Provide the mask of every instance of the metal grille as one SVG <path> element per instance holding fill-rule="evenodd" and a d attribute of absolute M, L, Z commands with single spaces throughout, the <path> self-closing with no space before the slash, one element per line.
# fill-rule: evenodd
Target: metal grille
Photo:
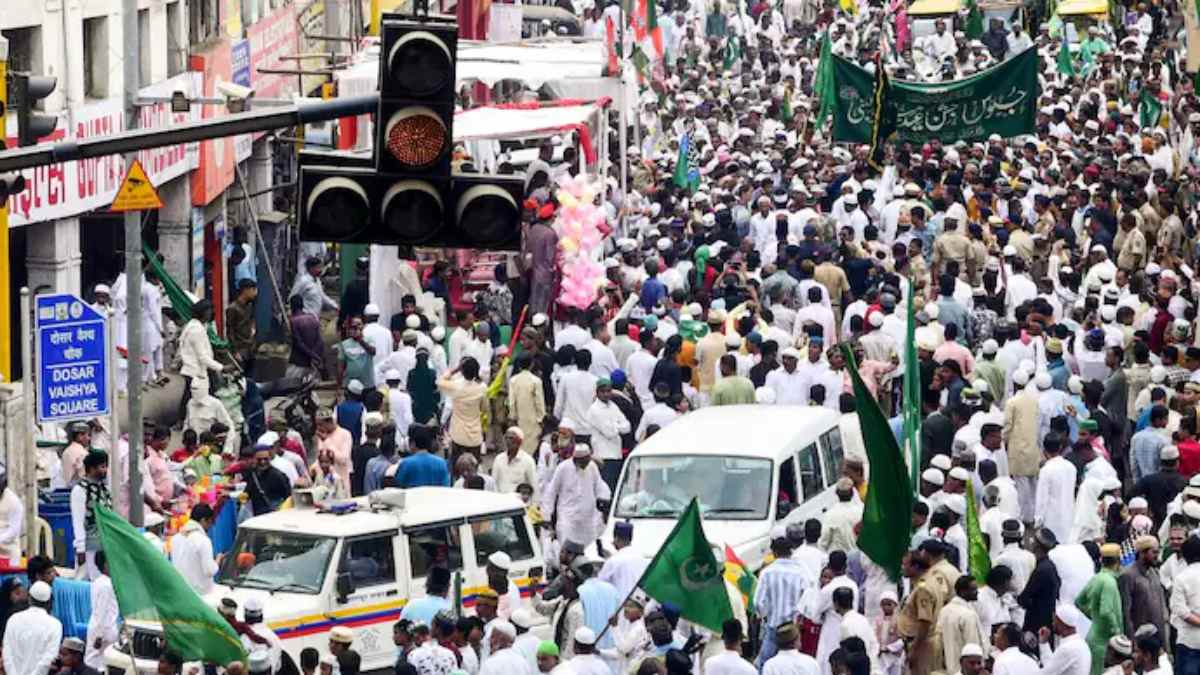
<path fill-rule="evenodd" d="M 135 630 L 131 642 L 134 656 L 139 659 L 146 659 L 156 661 L 160 658 L 164 648 L 164 639 L 162 635 L 158 633 L 142 630 Z"/>

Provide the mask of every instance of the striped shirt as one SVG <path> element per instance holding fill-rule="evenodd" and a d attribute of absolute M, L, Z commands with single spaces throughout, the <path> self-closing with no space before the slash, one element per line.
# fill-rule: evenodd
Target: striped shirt
<path fill-rule="evenodd" d="M 810 574 L 803 563 L 792 559 L 778 559 L 765 568 L 760 575 L 754 599 L 754 606 L 757 613 L 766 618 L 768 627 L 772 629 L 785 622 L 794 621 L 800 610 L 801 597 L 810 584 Z"/>

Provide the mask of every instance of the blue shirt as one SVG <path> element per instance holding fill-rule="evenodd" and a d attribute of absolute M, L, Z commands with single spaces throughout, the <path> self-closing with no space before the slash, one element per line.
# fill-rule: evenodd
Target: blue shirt
<path fill-rule="evenodd" d="M 377 455 L 368 460 L 365 468 L 364 483 L 364 493 L 368 494 L 372 491 L 377 490 L 383 487 L 384 476 L 387 469 L 392 464 L 393 457 L 386 457 L 382 455 Z"/>
<path fill-rule="evenodd" d="M 355 400 L 346 400 L 336 406 L 335 417 L 338 425 L 345 429 L 350 433 L 353 440 L 353 445 L 357 447 L 362 436 L 362 420 L 365 410 L 363 402 Z"/>
<path fill-rule="evenodd" d="M 451 486 L 450 475 L 446 461 L 440 457 L 424 452 L 419 452 L 403 460 L 396 474 L 395 481 L 397 487 L 404 488 L 427 486 L 442 486 L 447 487 Z"/>
<path fill-rule="evenodd" d="M 1133 435 L 1130 446 L 1131 466 L 1135 482 L 1145 476 L 1159 472 L 1159 466 L 1161 449 L 1168 444 L 1168 439 L 1159 429 L 1148 427 Z"/>
<path fill-rule="evenodd" d="M 430 625 L 436 614 L 441 611 L 450 609 L 450 604 L 447 598 L 436 596 L 428 596 L 411 601 L 406 604 L 399 618 Z"/>
<path fill-rule="evenodd" d="M 654 307 L 658 304 L 659 300 L 667 295 L 667 289 L 664 283 L 655 276 L 643 282 L 640 298 L 640 302 L 643 308 L 647 311 L 652 311 Z"/>

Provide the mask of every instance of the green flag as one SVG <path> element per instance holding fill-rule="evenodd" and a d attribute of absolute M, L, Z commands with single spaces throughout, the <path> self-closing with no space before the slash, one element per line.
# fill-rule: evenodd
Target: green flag
<path fill-rule="evenodd" d="M 126 620 L 154 621 L 162 624 L 167 647 L 187 661 L 201 661 L 224 666 L 234 661 L 244 661 L 247 655 L 239 637 L 225 619 L 203 601 L 182 577 L 169 560 L 156 550 L 137 529 L 104 506 L 95 506 L 94 512 L 120 611 Z"/>
<path fill-rule="evenodd" d="M 1154 127 L 1158 125 L 1161 119 L 1162 113 L 1162 102 L 1144 87 L 1140 90 L 1139 97 L 1139 123 L 1142 128 Z"/>
<path fill-rule="evenodd" d="M 673 182 L 677 187 L 687 189 L 693 193 L 699 188 L 700 175 L 697 167 L 693 166 L 694 157 L 691 149 L 690 134 L 686 132 L 681 135 L 679 142 L 679 150 L 673 176 Z"/>
<path fill-rule="evenodd" d="M 873 561 L 885 570 L 893 581 L 899 580 L 902 559 L 910 546 L 913 493 L 904 459 L 887 420 L 861 378 L 851 350 L 848 345 L 843 344 L 842 349 L 852 379 L 858 419 L 870 466 L 870 477 L 860 533 L 857 542 L 860 549 Z"/>
<path fill-rule="evenodd" d="M 966 486 L 966 492 L 965 496 L 967 504 L 966 521 L 965 525 L 968 541 L 968 568 L 969 572 L 979 585 L 985 585 L 991 564 L 988 547 L 983 538 L 976 506 L 976 500 L 972 481 L 968 480 Z"/>
<path fill-rule="evenodd" d="M 727 71 L 731 69 L 736 62 L 741 59 L 740 36 L 730 36 L 727 41 L 723 63 L 723 69 Z"/>
<path fill-rule="evenodd" d="M 913 301 L 913 293 L 909 291 L 907 301 L 907 312 L 906 335 L 904 349 L 904 370 L 902 384 L 901 408 L 906 454 L 910 470 L 911 484 L 914 489 L 919 485 L 922 452 L 921 443 L 922 406 L 919 361 L 915 340 L 915 315 Z M 915 287 L 910 280 L 910 290 Z"/>
<path fill-rule="evenodd" d="M 832 115 L 837 103 L 836 85 L 834 76 L 831 40 L 827 31 L 822 38 L 818 67 L 814 81 L 814 94 L 817 98 L 819 107 L 815 123 L 819 125 Z"/>
<path fill-rule="evenodd" d="M 874 79 L 872 112 L 869 143 L 868 163 L 878 171 L 882 172 L 885 153 L 885 145 L 896 133 L 896 107 L 892 97 L 892 91 L 889 78 L 882 62 L 882 54 L 876 57 Z"/>
<path fill-rule="evenodd" d="M 964 32 L 968 40 L 977 40 L 981 38 L 984 32 L 983 17 L 981 10 L 978 5 L 978 0 L 967 0 L 968 16 L 964 28 Z"/>
<path fill-rule="evenodd" d="M 1057 60 L 1057 73 L 1067 76 L 1072 76 L 1076 75 L 1076 71 L 1074 67 L 1072 55 L 1070 51 L 1068 42 L 1065 38 L 1062 40 Z"/>
<path fill-rule="evenodd" d="M 785 124 L 790 124 L 794 117 L 791 101 L 792 93 L 790 89 L 785 89 L 781 109 L 781 121 Z"/>
<path fill-rule="evenodd" d="M 694 497 L 638 582 L 638 586 L 648 595 L 661 603 L 671 602 L 678 607 L 683 618 L 717 632 L 721 630 L 724 622 L 733 617 L 724 578 L 724 563 L 718 561 L 703 532 L 698 501 Z"/>

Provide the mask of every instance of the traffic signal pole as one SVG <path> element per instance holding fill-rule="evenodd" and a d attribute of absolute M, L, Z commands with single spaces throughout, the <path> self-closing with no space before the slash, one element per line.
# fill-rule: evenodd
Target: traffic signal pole
<path fill-rule="evenodd" d="M 374 93 L 325 101 L 301 102 L 292 106 L 206 119 L 176 125 L 168 129 L 137 129 L 111 135 L 80 140 L 46 144 L 0 152 L 0 173 L 46 166 L 62 162 L 87 159 L 263 131 L 269 131 L 317 122 L 374 113 L 378 107 L 379 95 Z"/>
<path fill-rule="evenodd" d="M 142 261 L 141 211 L 125 211 L 124 215 L 125 265 L 127 302 L 127 378 L 126 387 L 128 407 L 128 464 L 117 471 L 124 469 L 127 482 L 129 503 L 129 521 L 135 527 L 142 527 L 144 515 L 139 464 L 142 455 L 143 427 L 141 392 L 142 378 L 142 311 L 141 292 L 143 280 Z M 136 105 L 139 83 L 139 37 L 137 14 L 137 0 L 123 0 L 122 11 L 124 84 L 125 128 L 131 130 L 136 129 L 138 112 Z M 136 160 L 136 153 L 128 152 L 125 156 L 126 173 Z M 119 448 L 119 439 L 114 437 L 111 452 Z M 117 487 L 120 476 L 115 475 L 113 485 Z"/>
<path fill-rule="evenodd" d="M 11 323 L 11 291 L 7 197 L 0 199 L 0 381 L 12 382 Z M 7 64 L 9 47 L 8 40 L 0 36 L 0 147 L 5 146 L 7 139 Z M 25 405 L 30 406 L 30 402 L 26 400 Z"/>

